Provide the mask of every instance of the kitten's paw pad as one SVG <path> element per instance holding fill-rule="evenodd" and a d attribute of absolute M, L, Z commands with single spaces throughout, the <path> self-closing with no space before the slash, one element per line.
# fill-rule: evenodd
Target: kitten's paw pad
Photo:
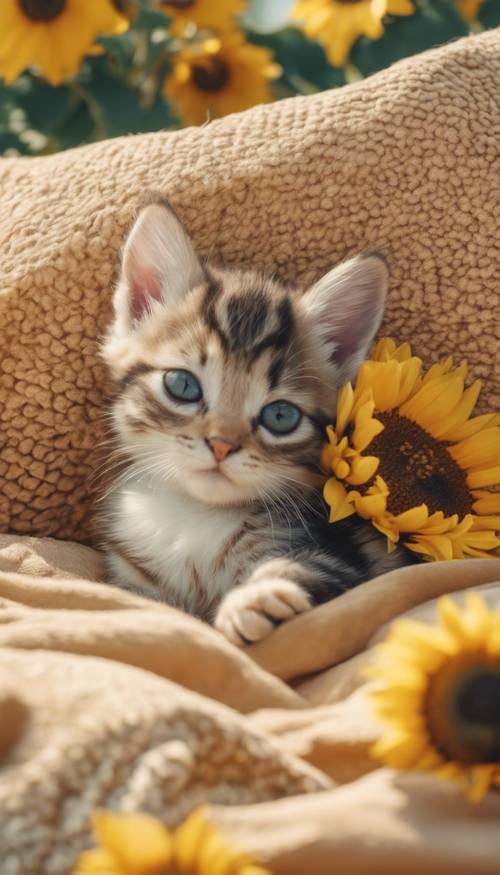
<path fill-rule="evenodd" d="M 290 581 L 270 578 L 251 584 L 243 585 L 230 592 L 221 604 L 215 622 L 215 627 L 231 641 L 239 646 L 264 639 L 272 632 L 276 624 L 310 609 L 311 605 L 307 593 L 298 585 Z"/>

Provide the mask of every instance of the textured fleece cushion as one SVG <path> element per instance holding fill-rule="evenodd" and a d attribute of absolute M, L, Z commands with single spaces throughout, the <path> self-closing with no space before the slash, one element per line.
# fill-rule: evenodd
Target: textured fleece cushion
<path fill-rule="evenodd" d="M 154 188 L 171 198 L 202 252 L 233 264 L 250 263 L 304 284 L 339 260 L 364 248 L 384 250 L 392 265 L 392 279 L 385 331 L 413 342 L 416 352 L 431 359 L 449 352 L 469 358 L 472 375 L 486 378 L 482 409 L 499 402 L 500 375 L 494 367 L 499 345 L 499 271 L 498 206 L 500 194 L 500 32 L 492 30 L 406 61 L 363 82 L 338 90 L 260 107 L 198 129 L 117 139 L 50 157 L 0 160 L 0 412 L 2 429 L 0 463 L 0 529 L 88 540 L 105 389 L 103 369 L 97 358 L 97 340 L 110 317 L 110 302 L 117 252 L 144 189 Z"/>

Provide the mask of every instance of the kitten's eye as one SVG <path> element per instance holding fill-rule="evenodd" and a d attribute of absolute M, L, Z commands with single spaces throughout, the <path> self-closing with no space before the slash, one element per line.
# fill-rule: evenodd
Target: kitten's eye
<path fill-rule="evenodd" d="M 260 416 L 260 421 L 262 425 L 272 433 L 282 435 L 288 434 L 292 432 L 299 426 L 302 416 L 301 411 L 294 405 L 285 401 L 276 401 L 265 406 L 262 410 Z"/>
<path fill-rule="evenodd" d="M 177 401 L 188 403 L 194 403 L 199 401 L 202 397 L 202 390 L 199 382 L 195 376 L 190 372 L 185 370 L 170 370 L 165 373 L 163 378 L 165 389 L 170 396 Z"/>

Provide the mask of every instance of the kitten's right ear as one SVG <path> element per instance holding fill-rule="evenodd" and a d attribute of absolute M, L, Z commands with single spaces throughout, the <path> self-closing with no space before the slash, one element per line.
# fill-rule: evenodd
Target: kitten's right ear
<path fill-rule="evenodd" d="M 155 301 L 174 304 L 192 288 L 199 284 L 204 278 L 203 268 L 186 231 L 173 210 L 165 204 L 155 202 L 145 207 L 140 213 L 128 236 L 123 250 L 120 281 L 114 299 L 115 315 L 115 333 L 125 333 L 131 330 L 151 309 Z"/>

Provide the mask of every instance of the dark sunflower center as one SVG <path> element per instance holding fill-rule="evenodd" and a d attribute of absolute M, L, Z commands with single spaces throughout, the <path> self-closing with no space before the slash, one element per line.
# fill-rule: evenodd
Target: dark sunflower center
<path fill-rule="evenodd" d="M 468 678 L 461 688 L 457 697 L 456 706 L 457 713 L 466 721 L 480 724 L 497 726 L 499 733 L 498 741 L 500 757 L 500 674 L 488 670 L 484 670 L 475 676 Z"/>
<path fill-rule="evenodd" d="M 179 9 L 187 8 L 193 6 L 196 0 L 163 0 L 161 5 L 178 8 Z"/>
<path fill-rule="evenodd" d="M 228 66 L 218 58 L 213 58 L 208 59 L 203 65 L 199 64 L 193 65 L 192 72 L 192 79 L 194 83 L 200 90 L 210 92 L 215 92 L 223 89 L 228 83 L 230 76 L 230 72 Z"/>
<path fill-rule="evenodd" d="M 65 8 L 67 0 L 19 0 L 21 9 L 27 17 L 34 21 L 50 21 L 57 17 Z"/>
<path fill-rule="evenodd" d="M 376 417 L 384 424 L 384 430 L 370 444 L 369 453 L 380 458 L 378 473 L 386 482 L 390 491 L 388 509 L 395 515 L 425 503 L 430 513 L 441 511 L 447 516 L 458 514 L 460 518 L 472 512 L 472 500 L 467 484 L 465 472 L 461 469 L 447 451 L 445 445 L 435 439 L 416 423 L 395 413 L 376 413 Z"/>
<path fill-rule="evenodd" d="M 431 735 L 437 747 L 450 758 L 469 763 L 495 763 L 500 761 L 500 665 L 485 661 L 481 665 L 481 657 L 464 654 L 439 671 L 432 681 L 427 696 L 427 717 Z M 479 664 L 473 665 L 476 658 Z"/>

